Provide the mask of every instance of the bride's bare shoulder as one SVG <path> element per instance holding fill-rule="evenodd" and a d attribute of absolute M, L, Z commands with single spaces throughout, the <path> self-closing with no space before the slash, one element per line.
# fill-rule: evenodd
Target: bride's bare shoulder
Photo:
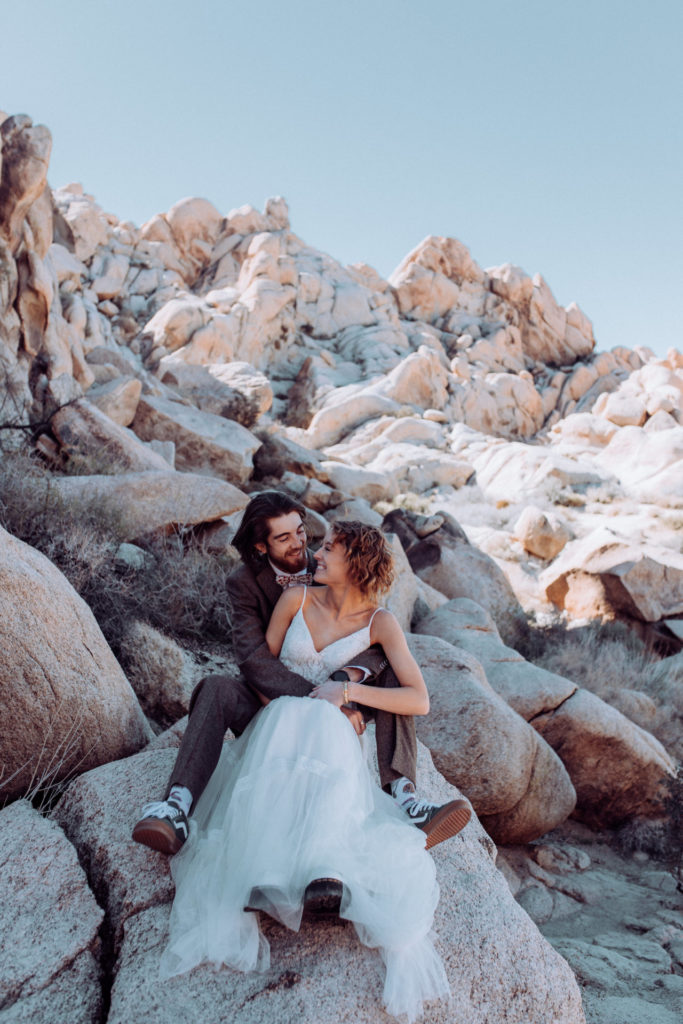
<path fill-rule="evenodd" d="M 383 644 L 389 640 L 394 639 L 399 635 L 404 637 L 404 632 L 393 613 L 387 609 L 380 606 L 375 609 L 370 620 L 371 638 L 372 643 Z"/>
<path fill-rule="evenodd" d="M 292 614 L 301 606 L 306 589 L 304 585 L 295 585 L 285 588 L 279 598 L 277 604 L 282 610 L 292 610 Z"/>

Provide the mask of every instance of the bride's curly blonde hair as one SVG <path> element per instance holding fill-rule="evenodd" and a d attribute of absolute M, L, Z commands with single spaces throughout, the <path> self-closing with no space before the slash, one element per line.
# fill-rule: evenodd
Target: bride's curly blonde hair
<path fill-rule="evenodd" d="M 394 577 L 394 568 L 393 557 L 388 547 L 385 534 L 377 528 L 358 521 L 340 521 L 333 522 L 331 529 L 334 541 L 340 543 L 345 550 L 349 577 L 364 595 L 372 597 L 389 589 Z"/>

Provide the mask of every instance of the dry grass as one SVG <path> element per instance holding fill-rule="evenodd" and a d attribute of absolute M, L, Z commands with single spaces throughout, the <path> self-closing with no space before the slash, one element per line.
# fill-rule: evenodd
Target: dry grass
<path fill-rule="evenodd" d="M 55 740 L 52 722 L 48 725 L 40 749 L 27 761 L 6 778 L 0 772 L 0 806 L 4 806 L 8 802 L 3 796 L 3 791 L 16 776 L 22 773 L 31 772 L 30 778 L 23 786 L 23 799 L 29 800 L 40 813 L 47 814 L 61 796 L 71 782 L 78 774 L 81 767 L 94 749 L 95 742 L 78 757 L 78 752 L 82 747 L 82 730 L 83 712 L 81 708 L 72 720 L 69 728 L 59 741 Z M 60 715 L 56 711 L 55 720 Z"/>
<path fill-rule="evenodd" d="M 50 486 L 51 474 L 38 460 L 24 455 L 4 455 L 0 464 L 0 524 L 12 534 L 44 553 L 62 572 L 92 610 L 105 637 L 116 654 L 129 623 L 136 619 L 145 621 L 175 638 L 225 639 L 229 629 L 225 583 L 235 564 L 233 558 L 207 554 L 192 541 L 192 532 L 149 536 L 141 542 L 150 556 L 141 569 L 127 569 L 116 562 L 116 553 L 123 536 L 117 516 L 98 501 L 66 502 Z"/>
<path fill-rule="evenodd" d="M 615 837 L 617 846 L 622 852 L 631 853 L 637 850 L 645 851 L 654 857 L 665 862 L 678 884 L 678 891 L 683 893 L 683 856 L 681 840 L 683 833 L 683 765 L 679 764 L 676 775 L 668 780 L 668 795 L 666 801 L 667 816 L 663 820 L 655 821 L 637 818 L 627 823 L 619 829 Z"/>
<path fill-rule="evenodd" d="M 646 647 L 628 627 L 620 623 L 606 623 L 570 629 L 558 624 L 544 628 L 531 628 L 515 647 L 529 660 L 548 670 L 568 678 L 592 692 L 619 710 L 637 724 L 655 735 L 675 759 L 683 761 L 683 661 L 680 657 L 663 660 Z"/>

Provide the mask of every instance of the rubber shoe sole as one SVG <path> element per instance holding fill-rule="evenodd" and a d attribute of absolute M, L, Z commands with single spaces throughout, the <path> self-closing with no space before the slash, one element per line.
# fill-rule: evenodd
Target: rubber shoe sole
<path fill-rule="evenodd" d="M 183 842 L 176 834 L 172 826 L 163 820 L 155 818 L 141 819 L 134 827 L 132 835 L 133 840 L 153 850 L 170 856 L 174 855 L 181 849 Z"/>
<path fill-rule="evenodd" d="M 443 806 L 437 814 L 426 824 L 420 827 L 427 837 L 426 846 L 427 850 L 456 835 L 467 825 L 471 817 L 471 808 L 465 800 L 455 800 Z"/>
<path fill-rule="evenodd" d="M 307 916 L 318 918 L 334 916 L 338 916 L 343 892 L 343 883 L 336 878 L 322 878 L 313 880 L 306 888 L 304 896 L 303 913 Z"/>
<path fill-rule="evenodd" d="M 306 888 L 303 901 L 302 917 L 309 920 L 317 920 L 338 916 L 343 892 L 343 885 L 338 879 L 330 878 L 320 878 L 312 881 Z M 245 912 L 258 912 L 259 908 L 252 906 L 251 902 L 243 908 Z M 250 893 L 250 901 L 259 891 L 258 887 Z M 264 914 L 268 911 L 261 910 Z"/>

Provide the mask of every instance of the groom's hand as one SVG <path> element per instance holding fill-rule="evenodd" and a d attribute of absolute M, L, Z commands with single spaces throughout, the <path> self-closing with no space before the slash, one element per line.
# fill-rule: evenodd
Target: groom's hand
<path fill-rule="evenodd" d="M 340 709 L 350 721 L 353 726 L 356 733 L 360 736 L 364 733 L 366 726 L 363 716 L 359 709 L 342 706 Z"/>

